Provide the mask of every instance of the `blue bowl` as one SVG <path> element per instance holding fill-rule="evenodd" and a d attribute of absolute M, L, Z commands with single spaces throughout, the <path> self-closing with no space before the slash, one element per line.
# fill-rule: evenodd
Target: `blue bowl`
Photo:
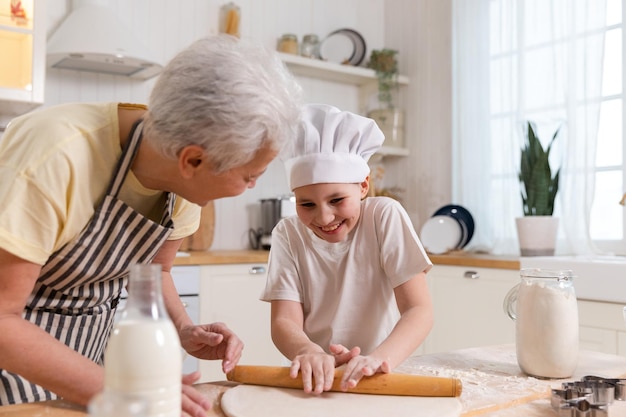
<path fill-rule="evenodd" d="M 473 235 L 475 226 L 473 217 L 469 211 L 460 205 L 447 205 L 438 209 L 433 215 L 446 215 L 452 217 L 459 222 L 464 232 L 464 236 L 456 249 L 461 249 L 469 243 Z"/>

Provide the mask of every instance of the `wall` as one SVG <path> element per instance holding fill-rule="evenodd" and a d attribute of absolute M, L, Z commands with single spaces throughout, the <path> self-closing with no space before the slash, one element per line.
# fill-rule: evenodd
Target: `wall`
<path fill-rule="evenodd" d="M 360 32 L 366 40 L 368 50 L 389 47 L 399 50 L 400 70 L 412 80 L 401 97 L 407 112 L 406 137 L 411 156 L 384 161 L 386 170 L 385 185 L 394 185 L 404 189 L 403 202 L 417 229 L 441 205 L 450 203 L 451 82 L 450 33 L 451 27 L 450 0 L 237 0 L 242 12 L 242 37 L 255 40 L 273 49 L 280 34 L 289 32 L 297 34 L 300 40 L 305 33 L 315 33 L 322 37 L 339 28 L 352 28 Z M 225 0 L 112 0 L 105 2 L 131 29 L 136 36 L 164 62 L 195 39 L 217 32 L 219 8 Z M 45 106 L 74 101 L 115 101 L 146 102 L 154 80 L 135 81 L 121 77 L 64 70 L 47 69 Z M 288 189 L 281 163 L 275 160 L 254 188 L 238 197 L 216 201 L 216 228 L 213 249 L 240 249 L 248 247 L 248 227 L 258 225 L 257 200 L 287 193 Z M 335 83 L 300 77 L 307 102 L 328 102 L 346 110 L 358 111 L 358 94 L 354 88 Z M 47 0 L 48 34 L 52 33 L 69 11 L 71 0 Z"/>
<path fill-rule="evenodd" d="M 422 224 L 441 206 L 452 203 L 452 118 L 453 114 L 452 93 L 452 0 L 386 0 L 385 43 L 399 51 L 400 72 L 410 77 L 410 84 L 404 97 L 406 113 L 407 146 L 411 156 L 386 164 L 386 174 L 399 186 L 405 189 L 403 203 L 413 221 L 415 228 L 419 232 Z"/>

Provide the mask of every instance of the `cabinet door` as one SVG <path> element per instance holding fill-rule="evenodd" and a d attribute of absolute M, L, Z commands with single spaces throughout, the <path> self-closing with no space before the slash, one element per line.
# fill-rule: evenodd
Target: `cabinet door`
<path fill-rule="evenodd" d="M 580 326 L 579 331 L 579 348 L 582 350 L 587 350 L 601 352 L 609 354 L 618 354 L 618 349 L 617 332 L 612 330 L 603 329 L 592 327 Z"/>
<path fill-rule="evenodd" d="M 618 333 L 617 331 L 618 343 L 618 347 L 617 354 L 622 356 L 626 356 L 626 332 L 620 331 Z"/>
<path fill-rule="evenodd" d="M 580 348 L 587 350 L 598 351 L 611 354 L 626 354 L 626 342 L 623 337 L 626 327 L 623 316 L 623 305 L 615 303 L 602 302 L 583 300 L 578 299 L 578 306 L 580 329 Z"/>
<path fill-rule="evenodd" d="M 0 0 L 0 50 L 2 54 L 0 61 L 0 114 L 17 115 L 28 111 L 43 104 L 45 73 L 45 44 L 46 40 L 45 1 L 39 0 L 22 0 L 18 6 L 13 6 L 9 0 Z"/>
<path fill-rule="evenodd" d="M 428 275 L 434 306 L 434 326 L 424 344 L 424 353 L 432 353 L 479 346 L 514 343 L 514 322 L 510 320 L 503 310 L 503 301 L 508 291 L 519 282 L 519 272 L 512 270 L 447 266 L 439 266 L 435 265 Z"/>
<path fill-rule="evenodd" d="M 202 323 L 223 322 L 244 342 L 244 348 L 240 364 L 257 365 L 272 365 L 276 366 L 285 365 L 283 357 L 275 347 L 271 339 L 270 328 L 270 304 L 259 300 L 259 296 L 265 285 L 266 277 L 266 266 L 262 264 L 239 264 L 235 265 L 214 265 L 202 267 L 200 316 Z M 221 361 L 201 361 L 202 381 L 224 380 L 225 376 L 221 369 Z"/>

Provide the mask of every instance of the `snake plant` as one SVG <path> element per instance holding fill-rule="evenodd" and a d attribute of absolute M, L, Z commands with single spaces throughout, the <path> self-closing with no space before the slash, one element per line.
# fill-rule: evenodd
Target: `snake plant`
<path fill-rule="evenodd" d="M 524 216 L 550 216 L 553 214 L 555 198 L 558 191 L 560 167 L 553 176 L 549 161 L 549 155 L 553 144 L 560 130 L 556 130 L 546 150 L 544 150 L 539 139 L 536 134 L 536 127 L 529 121 L 527 124 L 527 129 L 524 146 L 522 147 L 519 180 L 521 184 L 521 194 L 523 205 Z"/>

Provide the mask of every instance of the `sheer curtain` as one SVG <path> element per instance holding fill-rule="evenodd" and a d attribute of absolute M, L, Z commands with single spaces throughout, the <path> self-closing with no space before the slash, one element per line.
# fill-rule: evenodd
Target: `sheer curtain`
<path fill-rule="evenodd" d="M 554 215 L 560 218 L 557 254 L 588 254 L 594 251 L 589 235 L 588 226 L 594 187 L 594 166 L 602 81 L 606 0 L 453 0 L 454 125 L 453 130 L 453 198 L 472 212 L 476 223 L 475 235 L 466 249 L 501 254 L 520 254 L 514 219 L 522 215 L 520 187 L 517 175 L 525 123 L 528 119 L 537 123 L 540 137 L 545 146 L 558 128 L 559 136 L 551 154 L 551 164 L 561 167 L 560 189 L 556 199 Z"/>

